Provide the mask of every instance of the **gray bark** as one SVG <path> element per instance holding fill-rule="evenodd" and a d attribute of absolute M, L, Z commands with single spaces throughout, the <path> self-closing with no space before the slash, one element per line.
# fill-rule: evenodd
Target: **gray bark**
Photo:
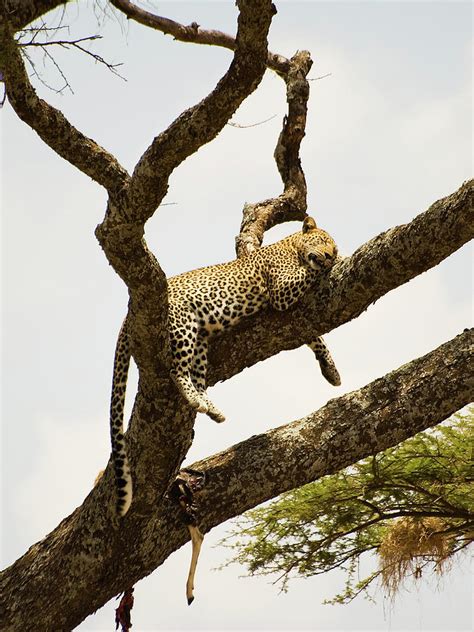
<path fill-rule="evenodd" d="M 238 34 L 228 44 L 235 52 L 231 66 L 212 93 L 186 112 L 154 139 L 130 176 L 112 155 L 74 128 L 64 116 L 35 95 L 13 39 L 13 32 L 59 2 L 4 0 L 0 5 L 0 67 L 4 75 L 9 101 L 16 111 L 54 150 L 109 190 L 107 213 L 96 234 L 108 259 L 129 289 L 133 354 L 139 369 L 139 386 L 127 438 L 136 494 L 130 511 L 120 523 L 115 515 L 114 490 L 110 467 L 80 508 L 62 521 L 55 530 L 2 573 L 0 613 L 4 630 L 64 630 L 74 628 L 91 612 L 153 570 L 187 540 L 187 531 L 180 522 L 177 508 L 166 498 L 166 491 L 177 472 L 192 441 L 194 415 L 177 394 L 169 378 L 166 278 L 144 240 L 144 225 L 166 194 L 170 173 L 193 152 L 214 138 L 245 97 L 256 88 L 268 63 L 281 63 L 268 55 L 266 38 L 274 8 L 268 0 L 240 0 Z M 209 482 L 201 497 L 202 526 L 208 529 L 258 503 L 392 445 L 441 420 L 472 399 L 473 387 L 469 372 L 471 332 L 466 332 L 437 350 L 360 390 L 335 400 L 309 417 L 256 437 L 195 465 L 209 473 Z M 472 180 L 404 226 L 395 227 L 361 246 L 352 256 L 339 262 L 297 306 L 287 312 L 263 311 L 212 341 L 209 360 L 209 384 L 225 379 L 278 352 L 301 345 L 355 317 L 384 294 L 439 263 L 473 237 Z M 298 153 L 304 130 L 275 157 L 287 192 L 297 201 L 297 213 L 304 212 L 306 191 Z M 278 218 L 277 199 L 255 218 L 244 218 L 242 250 L 258 245 L 262 232 Z M 307 97 L 304 67 L 296 78 L 303 88 L 294 117 L 297 125 L 303 124 Z M 287 80 L 299 62 L 297 56 L 279 72 Z M 132 3 L 118 0 L 114 4 L 133 12 Z"/>
<path fill-rule="evenodd" d="M 199 497 L 201 526 L 204 531 L 284 491 L 314 480 L 395 444 L 441 421 L 474 398 L 474 382 L 472 368 L 472 330 L 468 330 L 432 352 L 373 382 L 364 388 L 331 401 L 323 408 L 305 418 L 256 436 L 191 466 L 206 472 L 209 483 Z M 140 467 L 140 474 L 135 473 L 140 498 L 119 525 L 115 519 L 111 476 L 106 474 L 81 507 L 62 521 L 55 530 L 2 573 L 0 585 L 3 602 L 0 607 L 4 630 L 27 630 L 33 625 L 38 630 L 70 630 L 111 598 L 151 572 L 188 539 L 188 531 L 180 521 L 178 510 L 163 494 L 165 486 L 161 486 L 144 501 L 143 487 L 150 485 L 147 473 Z M 159 448 L 149 443 L 144 450 L 162 461 L 173 453 L 173 433 L 182 431 L 179 426 L 184 420 L 171 398 L 152 402 L 154 414 L 166 418 L 160 428 L 169 441 Z M 140 393 L 136 405 L 144 414 L 147 408 Z"/>

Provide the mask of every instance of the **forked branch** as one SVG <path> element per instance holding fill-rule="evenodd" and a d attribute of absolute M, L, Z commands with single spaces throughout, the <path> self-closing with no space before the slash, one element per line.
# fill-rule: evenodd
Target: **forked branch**
<path fill-rule="evenodd" d="M 145 222 L 160 203 L 167 191 L 169 177 L 174 169 L 202 146 L 215 138 L 245 98 L 256 89 L 265 71 L 267 54 L 267 36 L 270 24 L 275 8 L 270 0 L 239 0 L 238 5 L 240 11 L 239 16 L 234 57 L 227 72 L 218 83 L 214 90 L 199 103 L 185 111 L 163 132 L 156 137 L 140 159 L 134 170 L 128 193 L 128 204 L 133 213 L 141 222 Z"/>

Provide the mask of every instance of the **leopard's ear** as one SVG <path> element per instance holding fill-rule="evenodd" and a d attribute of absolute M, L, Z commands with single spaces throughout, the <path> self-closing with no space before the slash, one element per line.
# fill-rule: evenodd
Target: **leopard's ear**
<path fill-rule="evenodd" d="M 315 221 L 312 217 L 308 216 L 304 219 L 304 220 L 302 228 L 302 233 L 306 233 L 317 228 L 316 222 Z"/>

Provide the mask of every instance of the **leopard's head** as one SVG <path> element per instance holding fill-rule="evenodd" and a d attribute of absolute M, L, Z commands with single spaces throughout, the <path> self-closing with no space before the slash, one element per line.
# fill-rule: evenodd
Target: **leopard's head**
<path fill-rule="evenodd" d="M 301 233 L 299 233 L 298 244 L 298 249 L 300 258 L 303 264 L 316 271 L 320 271 L 331 267 L 335 263 L 338 253 L 337 247 L 331 236 L 325 231 L 317 227 L 315 220 L 309 216 L 304 219 Z"/>

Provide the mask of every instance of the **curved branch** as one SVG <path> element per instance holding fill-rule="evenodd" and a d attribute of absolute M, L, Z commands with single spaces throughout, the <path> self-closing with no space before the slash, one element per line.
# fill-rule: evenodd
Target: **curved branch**
<path fill-rule="evenodd" d="M 276 10 L 270 0 L 241 0 L 237 3 L 239 7 L 238 27 L 234 57 L 227 72 L 218 83 L 214 90 L 199 103 L 185 111 L 164 131 L 156 137 L 142 156 L 134 169 L 127 196 L 128 209 L 139 223 L 143 223 L 151 216 L 167 192 L 169 178 L 174 169 L 202 146 L 215 138 L 245 98 L 253 92 L 261 81 L 266 67 L 267 49 L 267 36 L 272 17 Z"/>
<path fill-rule="evenodd" d="M 291 60 L 268 51 L 266 65 L 282 77 L 287 85 L 288 116 L 284 118 L 283 127 L 275 151 L 275 159 L 284 184 L 284 192 L 277 198 L 245 206 L 240 234 L 236 239 L 236 249 L 238 257 L 248 254 L 260 246 L 265 231 L 275 225 L 286 221 L 303 220 L 306 212 L 306 184 L 299 158 L 299 147 L 305 132 L 307 103 L 309 92 L 309 84 L 306 78 L 312 64 L 308 51 L 299 51 Z M 236 50 L 236 38 L 216 30 L 205 30 L 194 22 L 187 26 L 166 18 L 151 13 L 135 5 L 128 0 L 111 0 L 112 5 L 125 14 L 128 18 L 172 36 L 180 41 L 219 46 L 232 50 Z"/>
<path fill-rule="evenodd" d="M 236 238 L 236 252 L 239 257 L 249 254 L 260 247 L 265 231 L 278 224 L 286 221 L 303 220 L 306 214 L 307 202 L 307 187 L 299 156 L 300 145 L 305 134 L 309 85 L 307 76 L 313 64 L 308 51 L 299 51 L 290 60 L 288 73 L 283 76 L 287 89 L 288 115 L 284 118 L 283 127 L 278 139 L 274 154 L 275 161 L 284 185 L 284 192 L 279 197 L 252 204 L 246 204 L 243 210 L 243 217 L 239 234 Z"/>
<path fill-rule="evenodd" d="M 0 66 L 2 70 L 8 98 L 17 115 L 35 131 L 47 145 L 73 165 L 108 190 L 110 194 L 115 194 L 123 188 L 129 178 L 128 173 L 110 153 L 75 128 L 60 111 L 38 97 L 29 80 L 18 46 L 6 24 L 0 26 Z"/>
<path fill-rule="evenodd" d="M 193 468 L 205 471 L 208 483 L 200 495 L 199 503 L 202 527 L 206 530 L 278 494 L 336 471 L 372 454 L 385 449 L 441 421 L 474 398 L 474 380 L 472 374 L 472 330 L 462 334 L 428 354 L 373 382 L 364 388 L 331 401 L 326 406 L 305 418 L 253 437 L 221 453 L 194 464 Z M 4 629 L 27 629 L 33 617 L 41 611 L 43 629 L 70 629 L 112 597 L 151 572 L 188 539 L 187 529 L 179 520 L 176 506 L 162 496 L 156 506 L 152 501 L 146 513 L 143 506 L 132 508 L 118 529 L 111 530 L 110 522 L 113 511 L 111 475 L 108 471 L 78 510 L 68 517 L 50 534 L 2 573 L 0 585 L 3 600 Z M 157 455 L 154 446 L 146 443 L 143 450 Z M 138 485 L 145 484 L 142 477 Z"/>
<path fill-rule="evenodd" d="M 170 19 L 153 14 L 137 6 L 128 0 L 110 0 L 112 5 L 123 13 L 129 18 L 143 25 L 173 36 L 175 40 L 198 44 L 218 46 L 234 51 L 236 48 L 236 37 L 217 30 L 212 30 L 202 29 L 198 24 L 194 22 L 187 26 Z M 284 56 L 272 53 L 269 50 L 267 57 L 266 66 L 281 75 L 285 75 L 288 71 L 289 67 L 289 61 Z"/>
<path fill-rule="evenodd" d="M 167 344 L 166 284 L 165 277 L 156 260 L 149 251 L 143 238 L 144 224 L 153 213 L 167 191 L 169 178 L 173 170 L 189 156 L 216 136 L 243 100 L 256 88 L 264 73 L 267 53 L 267 35 L 274 10 L 271 0 L 240 0 L 235 54 L 228 70 L 211 93 L 199 103 L 182 113 L 167 129 L 154 139 L 137 164 L 126 189 L 110 199 L 105 220 L 96 228 L 96 235 L 109 261 L 128 287 L 132 303 L 131 308 L 141 320 L 137 327 L 133 317 L 131 329 L 134 357 L 140 369 L 148 368 L 151 376 L 156 377 L 157 364 L 166 356 Z M 150 389 L 155 390 L 149 380 Z"/>

